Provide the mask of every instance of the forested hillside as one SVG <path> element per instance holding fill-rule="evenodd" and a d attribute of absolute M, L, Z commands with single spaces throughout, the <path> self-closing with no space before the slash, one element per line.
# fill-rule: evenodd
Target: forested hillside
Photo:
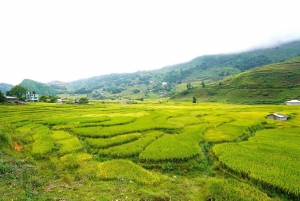
<path fill-rule="evenodd" d="M 190 83 L 202 81 L 208 83 L 222 79 L 225 77 L 232 75 L 260 66 L 273 63 L 280 62 L 293 58 L 300 55 L 300 41 L 296 41 L 271 48 L 258 50 L 236 54 L 212 55 L 198 57 L 186 63 L 179 64 L 152 71 L 142 71 L 134 73 L 122 74 L 113 74 L 93 77 L 88 79 L 84 79 L 68 83 L 75 88 L 76 93 L 94 93 L 95 98 L 102 97 L 98 94 L 106 93 L 113 94 L 121 94 L 127 91 L 134 86 L 141 88 L 138 90 L 145 92 L 150 91 L 158 93 L 164 91 L 167 96 L 172 92 L 174 92 L 178 84 L 183 83 Z M 162 83 L 168 83 L 162 87 Z"/>
<path fill-rule="evenodd" d="M 215 101 L 239 103 L 283 103 L 287 100 L 292 99 L 300 99 L 300 57 L 296 57 L 296 58 L 283 62 L 268 65 L 244 72 L 224 79 L 207 86 L 205 88 L 199 87 L 191 88 L 173 96 L 172 99 L 177 100 L 190 100 L 193 96 L 203 101 Z"/>
<path fill-rule="evenodd" d="M 24 79 L 19 85 L 20 85 L 26 88 L 30 91 L 34 91 L 38 94 L 45 95 L 54 95 L 58 93 L 58 91 L 57 91 L 51 87 L 49 85 L 32 80 L 28 79 Z"/>
<path fill-rule="evenodd" d="M 177 92 L 182 91 L 182 87 L 177 87 L 182 83 L 186 84 L 190 83 L 199 86 L 201 82 L 208 84 L 253 68 L 273 63 L 280 62 L 293 58 L 300 55 L 300 41 L 290 42 L 276 47 L 235 54 L 229 54 L 202 56 L 196 58 L 188 62 L 180 64 L 165 67 L 157 70 L 147 71 L 140 71 L 133 73 L 113 74 L 97 76 L 91 78 L 83 79 L 67 83 L 57 81 L 46 84 L 40 83 L 26 78 L 20 85 L 26 87 L 31 91 L 35 91 L 40 94 L 48 95 L 61 94 L 84 94 L 94 99 L 106 99 L 127 97 L 134 98 L 139 98 L 168 97 Z"/>

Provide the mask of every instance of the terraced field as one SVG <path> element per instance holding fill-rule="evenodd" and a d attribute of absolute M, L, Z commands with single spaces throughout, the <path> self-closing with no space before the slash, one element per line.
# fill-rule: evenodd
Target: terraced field
<path fill-rule="evenodd" d="M 3 187 L 0 191 L 5 201 L 16 198 L 31 200 L 63 199 L 70 200 L 127 200 L 227 200 L 233 199 L 248 200 L 249 196 L 252 200 L 299 199 L 300 187 L 300 173 L 297 168 L 299 164 L 300 116 L 298 107 L 285 105 L 263 106 L 228 105 L 216 103 L 205 104 L 151 103 L 128 105 L 94 103 L 89 105 L 32 104 L 16 106 L 0 105 L 0 140 L 0 183 Z M 291 115 L 291 120 L 284 122 L 264 119 L 266 115 L 273 112 Z M 27 174 L 34 169 L 37 177 Z"/>

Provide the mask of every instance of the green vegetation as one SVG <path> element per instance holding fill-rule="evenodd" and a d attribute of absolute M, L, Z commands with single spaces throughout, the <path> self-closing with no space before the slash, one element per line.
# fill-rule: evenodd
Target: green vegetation
<path fill-rule="evenodd" d="M 76 92 L 86 93 L 90 93 L 93 98 L 101 99 L 112 98 L 123 98 L 127 96 L 137 98 L 137 94 L 144 98 L 148 98 L 148 93 L 153 92 L 159 96 L 169 96 L 177 92 L 177 85 L 183 83 L 189 90 L 196 86 L 197 81 L 201 83 L 202 88 L 205 88 L 206 84 L 217 81 L 229 76 L 234 75 L 247 70 L 265 65 L 283 61 L 294 58 L 300 54 L 299 41 L 297 41 L 281 45 L 277 47 L 236 54 L 200 56 L 188 62 L 180 64 L 169 66 L 158 70 L 132 73 L 133 74 L 115 74 L 99 76 L 87 79 L 79 80 L 71 83 L 77 90 L 82 89 Z M 168 86 L 162 86 L 162 82 L 166 82 Z"/>
<path fill-rule="evenodd" d="M 13 86 L 14 85 L 4 83 L 0 83 L 0 92 L 1 90 L 4 94 L 5 93 L 10 90 Z"/>
<path fill-rule="evenodd" d="M 68 104 L 31 103 L 24 105 L 0 105 L 0 186 L 1 200 L 51 200 L 55 199 L 70 200 L 200 200 L 300 200 L 299 187 L 300 172 L 298 170 L 300 152 L 298 147 L 300 118 L 298 106 L 276 105 L 233 105 L 217 103 L 170 103 L 151 103 L 147 102 L 125 105 L 93 101 L 89 104 L 72 105 Z M 290 120 L 284 122 L 264 119 L 268 113 L 283 113 L 291 116 Z"/>
<path fill-rule="evenodd" d="M 160 176 L 156 175 L 155 174 L 144 169 L 130 161 L 126 160 L 122 160 L 120 159 L 118 160 L 113 160 L 104 162 L 99 164 L 98 167 L 97 177 L 101 179 L 125 179 L 146 184 L 154 184 L 159 182 L 160 178 Z"/>
<path fill-rule="evenodd" d="M 7 101 L 7 100 L 4 94 L 0 91 L 0 103 L 6 103 Z"/>
<path fill-rule="evenodd" d="M 228 102 L 232 103 L 255 104 L 280 104 L 290 99 L 300 99 L 300 70 L 299 65 L 300 61 L 300 57 L 295 58 L 284 62 L 272 64 L 251 70 L 226 78 L 219 82 L 208 85 L 204 88 L 199 86 L 199 87 L 183 91 L 180 93 L 173 96 L 172 99 L 180 101 L 184 100 L 187 101 L 192 97 L 196 97 L 199 101 Z"/>
<path fill-rule="evenodd" d="M 223 79 L 257 67 L 284 61 L 294 58 L 300 55 L 300 40 L 288 43 L 276 47 L 235 54 L 219 55 L 210 55 L 197 57 L 188 62 L 165 67 L 157 70 L 149 71 L 141 71 L 133 73 L 103 75 L 79 80 L 69 83 L 65 83 L 56 81 L 46 84 L 27 79 L 23 80 L 19 85 L 25 87 L 30 91 L 34 91 L 40 95 L 53 96 L 57 95 L 58 97 L 72 99 L 79 98 L 84 96 L 90 100 L 94 99 L 99 100 L 117 100 L 120 102 L 126 100 L 129 102 L 135 100 L 144 100 L 169 97 L 179 92 L 184 93 L 180 95 L 193 95 L 188 98 L 196 97 L 197 100 L 222 101 L 234 102 L 233 98 L 227 98 L 239 95 L 243 97 L 244 93 L 234 89 L 230 95 L 227 89 L 217 97 L 209 97 L 213 94 L 216 94 L 216 88 L 206 87 L 215 82 L 221 89 L 224 86 Z M 255 91 L 256 88 L 251 88 L 246 94 L 251 94 L 250 98 L 259 95 L 261 91 Z M 0 83 L 0 91 L 6 92 L 13 87 L 6 84 Z M 269 94 L 273 97 L 280 92 L 272 91 L 263 91 L 260 95 L 265 96 Z M 286 76 L 292 79 L 297 79 L 292 72 Z M 248 80 L 245 84 L 246 89 L 253 80 Z M 276 103 L 268 100 L 260 100 L 264 103 Z M 201 86 L 203 90 L 200 93 L 197 88 Z M 251 100 L 249 103 L 259 103 L 260 99 L 256 102 Z M 88 100 L 82 100 L 85 104 Z M 243 103 L 239 99 L 237 103 Z M 182 97 L 176 97 L 182 99 Z"/>
<path fill-rule="evenodd" d="M 25 93 L 27 90 L 27 88 L 20 85 L 17 85 L 13 87 L 12 86 L 11 90 L 6 93 L 11 96 L 15 96 L 19 98 L 20 99 L 24 99 Z"/>
<path fill-rule="evenodd" d="M 299 177 L 300 177 L 299 165 L 300 157 L 299 141 L 300 137 L 298 133 L 300 128 L 294 126 L 290 128 L 273 129 L 260 131 L 256 133 L 256 136 L 245 142 L 221 144 L 214 147 L 214 151 L 224 165 L 224 167 L 228 166 L 229 171 L 235 171 L 243 177 L 248 177 L 256 181 L 260 181 L 266 185 L 282 189 L 295 197 L 299 197 L 300 193 Z"/>
<path fill-rule="evenodd" d="M 46 84 L 42 83 L 32 80 L 28 79 L 24 79 L 19 85 L 24 87 L 28 89 L 30 91 L 34 91 L 38 94 L 43 95 L 52 95 L 50 96 L 57 94 L 57 91 L 50 86 Z"/>

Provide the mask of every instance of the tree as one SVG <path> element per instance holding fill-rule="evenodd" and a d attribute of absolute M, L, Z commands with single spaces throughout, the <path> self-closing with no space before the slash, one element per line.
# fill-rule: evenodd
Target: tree
<path fill-rule="evenodd" d="M 48 97 L 44 95 L 42 95 L 39 97 L 39 101 L 42 102 L 47 102 Z"/>
<path fill-rule="evenodd" d="M 87 104 L 89 102 L 87 97 L 83 97 L 79 99 L 79 104 Z"/>
<path fill-rule="evenodd" d="M 192 87 L 192 86 L 189 82 L 186 86 L 188 90 L 193 88 Z"/>
<path fill-rule="evenodd" d="M 25 94 L 27 90 L 28 89 L 24 87 L 19 85 L 17 85 L 12 88 L 11 89 L 8 93 L 10 96 L 17 96 L 20 100 L 24 95 L 25 97 Z"/>
<path fill-rule="evenodd" d="M 57 101 L 58 98 L 59 100 L 59 97 L 57 96 L 53 96 L 50 98 L 50 102 L 53 103 Z"/>
<path fill-rule="evenodd" d="M 196 97 L 193 97 L 193 101 L 191 102 L 196 103 L 197 102 Z"/>
<path fill-rule="evenodd" d="M 140 93 L 140 90 L 139 89 L 135 89 L 134 88 L 133 93 L 136 94 Z"/>
<path fill-rule="evenodd" d="M 201 83 L 203 89 L 204 87 L 205 89 L 205 84 L 203 80 Z"/>
<path fill-rule="evenodd" d="M 4 94 L 0 91 L 0 103 L 6 103 L 7 100 Z"/>

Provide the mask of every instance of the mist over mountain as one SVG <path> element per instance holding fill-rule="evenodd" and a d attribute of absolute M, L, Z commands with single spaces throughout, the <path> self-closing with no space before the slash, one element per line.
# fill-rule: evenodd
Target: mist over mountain
<path fill-rule="evenodd" d="M 30 90 L 35 91 L 40 94 L 48 95 L 69 93 L 74 94 L 83 94 L 95 99 L 127 97 L 133 95 L 134 97 L 145 98 L 150 97 L 151 95 L 168 97 L 180 90 L 178 87 L 181 83 L 199 83 L 194 85 L 199 85 L 200 81 L 208 84 L 222 79 L 251 69 L 257 67 L 273 63 L 280 62 L 293 58 L 300 55 L 300 41 L 294 41 L 292 42 L 283 44 L 275 47 L 234 54 L 228 54 L 210 55 L 197 57 L 188 62 L 164 67 L 160 69 L 147 71 L 138 71 L 134 73 L 127 73 L 103 75 L 82 79 L 67 83 L 55 81 L 45 84 L 31 80 L 26 79 L 20 84 Z"/>
<path fill-rule="evenodd" d="M 207 55 L 198 57 L 188 62 L 165 67 L 157 70 L 145 71 L 141 71 L 133 73 L 121 74 L 115 74 L 96 76 L 91 78 L 78 80 L 70 83 L 75 89 L 80 92 L 91 93 L 92 91 L 105 92 L 111 94 L 121 94 L 127 91 L 127 89 L 137 87 L 143 92 L 150 91 L 165 91 L 166 96 L 173 92 L 177 84 L 183 83 L 205 81 L 206 83 L 210 83 L 222 79 L 227 76 L 233 75 L 256 67 L 287 60 L 300 55 L 300 41 L 296 41 L 269 48 L 235 54 Z M 163 88 L 162 83 L 168 83 Z"/>

